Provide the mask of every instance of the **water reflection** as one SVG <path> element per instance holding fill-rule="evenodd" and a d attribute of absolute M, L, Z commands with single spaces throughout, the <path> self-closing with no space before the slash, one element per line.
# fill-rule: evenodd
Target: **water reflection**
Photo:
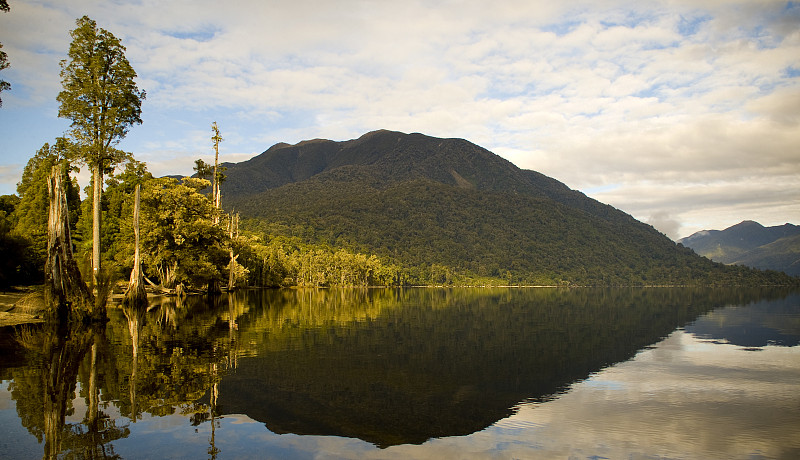
<path fill-rule="evenodd" d="M 97 380 L 96 355 L 102 332 L 98 327 L 75 323 L 60 325 L 51 323 L 40 328 L 23 328 L 18 335 L 18 341 L 28 353 L 28 365 L 14 372 L 14 381 L 9 387 L 23 425 L 43 444 L 44 452 L 43 458 L 57 458 L 62 451 L 66 451 L 78 457 L 93 458 L 115 458 L 111 442 L 128 434 L 127 427 L 116 427 L 116 421 L 109 418 L 100 410 Z M 66 423 L 65 418 L 74 412 L 72 405 L 81 364 L 87 354 L 89 355 L 89 368 L 82 371 L 89 373 L 88 384 L 81 393 L 87 402 L 85 415 L 81 423 Z"/>
<path fill-rule="evenodd" d="M 648 348 L 666 338 L 699 336 L 706 340 L 738 342 L 731 325 L 744 325 L 744 312 L 725 305 L 757 304 L 747 320 L 763 325 L 758 344 L 797 344 L 797 296 L 778 291 L 689 289 L 367 289 L 250 291 L 210 298 L 155 299 L 148 308 L 111 308 L 109 322 L 100 329 L 74 326 L 68 331 L 42 325 L 16 334 L 15 344 L 0 339 L 0 347 L 14 351 L 0 362 L 0 378 L 14 380 L 9 386 L 21 424 L 42 443 L 45 456 L 113 457 L 128 440 L 140 445 L 157 442 L 152 433 L 132 439 L 141 420 L 169 419 L 198 430 L 194 438 L 169 445 L 183 455 L 202 438 L 203 453 L 213 459 L 235 448 L 229 442 L 257 422 L 274 434 L 319 435 L 361 439 L 388 451 L 403 450 L 402 444 L 445 443 L 453 436 L 483 436 L 514 420 L 522 426 L 530 409 L 555 406 L 583 394 L 587 398 L 569 410 L 578 415 L 593 407 L 606 411 L 604 394 L 633 386 L 636 382 L 598 379 L 597 372 L 612 373 L 649 355 L 655 360 L 664 347 Z M 628 402 L 639 416 L 647 418 L 648 401 L 634 398 Z M 652 374 L 637 375 L 640 386 L 665 373 L 651 367 Z M 245 436 L 236 456 L 249 448 Z M 783 313 L 794 321 L 774 321 Z M 697 386 L 713 385 L 711 376 Z M 220 439 L 219 431 L 224 425 L 227 435 Z M 78 408 L 86 415 L 75 419 Z M 691 371 L 702 376 L 702 367 Z"/>
<path fill-rule="evenodd" d="M 263 306 L 241 322 L 243 328 L 261 339 L 245 341 L 259 344 L 255 356 L 241 361 L 236 373 L 222 380 L 219 399 L 229 413 L 241 413 L 265 423 L 271 432 L 356 437 L 383 447 L 398 444 L 421 443 L 429 439 L 474 433 L 511 414 L 519 401 L 544 401 L 563 392 L 569 385 L 611 364 L 629 359 L 641 348 L 651 344 L 727 299 L 724 291 L 660 290 L 450 290 L 364 291 L 362 298 L 342 298 L 343 292 L 294 293 L 297 299 L 272 303 L 268 297 L 251 303 Z"/>
<path fill-rule="evenodd" d="M 497 454 L 495 446 L 508 445 L 510 458 L 723 458 L 727 459 L 782 458 L 800 458 L 800 361 L 797 350 L 768 346 L 755 358 L 736 345 L 707 342 L 683 331 L 676 331 L 655 347 L 640 352 L 633 360 L 618 364 L 574 385 L 565 396 L 543 404 L 524 404 L 515 415 L 496 424 L 481 435 L 492 440 L 490 444 L 481 443 L 486 454 Z M 537 439 L 536 449 L 514 440 Z"/>
<path fill-rule="evenodd" d="M 704 316 L 685 329 L 699 338 L 751 348 L 760 348 L 768 345 L 787 346 L 797 346 L 800 342 L 800 318 L 796 315 L 800 307 L 800 294 L 795 293 L 780 300 L 763 300 L 747 305 L 736 305 L 718 309 Z"/>

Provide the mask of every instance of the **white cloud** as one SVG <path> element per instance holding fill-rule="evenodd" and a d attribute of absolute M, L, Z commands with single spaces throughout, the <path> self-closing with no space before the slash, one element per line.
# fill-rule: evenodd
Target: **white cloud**
<path fill-rule="evenodd" d="M 23 169 L 23 165 L 0 165 L 0 183 L 6 190 L 10 190 L 7 193 L 3 192 L 1 194 L 7 194 L 16 193 L 16 184 L 20 181 Z"/>

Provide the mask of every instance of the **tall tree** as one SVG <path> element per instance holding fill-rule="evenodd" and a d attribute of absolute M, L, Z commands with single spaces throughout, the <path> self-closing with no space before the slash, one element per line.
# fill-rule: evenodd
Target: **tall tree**
<path fill-rule="evenodd" d="M 135 83 L 136 73 L 125 56 L 125 48 L 113 34 L 101 28 L 86 15 L 76 21 L 77 27 L 70 32 L 72 39 L 68 55 L 70 59 L 61 61 L 62 90 L 57 97 L 60 104 L 58 116 L 72 120 L 70 133 L 80 147 L 78 159 L 92 170 L 93 203 L 92 210 L 92 263 L 93 279 L 96 285 L 100 266 L 100 224 L 103 175 L 127 159 L 130 155 L 114 147 L 127 133 L 130 126 L 141 123 L 141 104 L 146 95 Z"/>
<path fill-rule="evenodd" d="M 9 67 L 9 64 L 7 60 L 7 55 L 2 49 L 2 43 L 0 43 L 0 70 L 3 70 Z M 7 12 L 10 10 L 9 6 L 6 0 L 0 0 L 0 11 Z M 0 92 L 10 89 L 11 85 L 7 82 L 1 79 L 0 80 Z M 0 107 L 2 107 L 2 99 L 0 99 Z"/>

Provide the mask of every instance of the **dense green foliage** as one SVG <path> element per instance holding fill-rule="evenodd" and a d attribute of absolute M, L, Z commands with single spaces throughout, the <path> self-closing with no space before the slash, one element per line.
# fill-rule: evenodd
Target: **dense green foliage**
<path fill-rule="evenodd" d="M 166 287 L 172 287 L 179 283 L 191 284 L 196 286 L 208 284 L 212 279 L 222 279 L 221 267 L 225 266 L 224 229 L 212 222 L 216 210 L 206 196 L 198 192 L 209 185 L 207 180 L 186 178 L 181 182 L 171 178 L 162 178 L 146 182 L 142 197 L 142 214 L 141 223 L 142 229 L 143 263 L 149 268 L 151 273 L 157 273 L 159 278 Z"/>
<path fill-rule="evenodd" d="M 241 234 L 230 231 L 231 218 L 216 208 L 207 192 L 210 181 L 198 178 L 153 178 L 143 163 L 130 160 L 123 171 L 109 177 L 101 200 L 103 261 L 111 262 L 117 279 L 126 278 L 133 265 L 132 211 L 133 189 L 142 183 L 142 250 L 145 275 L 168 289 L 180 285 L 199 290 L 227 284 L 233 268 L 235 284 L 267 287 L 288 286 L 444 285 L 744 285 L 797 284 L 797 280 L 775 273 L 715 263 L 672 241 L 649 226 L 538 173 L 518 169 L 477 146 L 458 140 L 444 140 L 393 133 L 375 133 L 353 146 L 363 150 L 333 149 L 329 140 L 303 144 L 312 149 L 324 149 L 315 160 L 296 146 L 274 148 L 267 152 L 274 164 L 293 164 L 282 150 L 290 149 L 323 170 L 303 181 L 289 182 L 255 195 L 243 192 L 241 166 L 228 164 L 230 175 L 223 194 L 226 205 L 247 216 Z M 92 196 L 83 201 L 76 240 L 81 253 L 89 254 Z M 26 212 L 24 221 L 36 218 L 41 233 L 46 222 L 46 202 L 39 200 L 35 212 Z M 338 162 L 335 152 L 346 155 L 350 163 L 330 168 L 325 162 Z M 32 196 L 44 196 L 40 189 L 37 195 L 26 191 L 17 209 Z M 299 171 L 291 171 L 280 176 L 286 179 Z M 51 151 L 45 147 L 33 160 Z M 20 220 L 14 211 L 6 220 Z"/>
<path fill-rule="evenodd" d="M 201 179 L 152 178 L 144 163 L 130 160 L 119 174 L 110 176 L 106 181 L 106 192 L 101 197 L 102 221 L 102 257 L 110 279 L 125 279 L 131 271 L 133 262 L 133 191 L 138 183 L 143 185 L 141 221 L 143 263 L 146 275 L 166 288 L 172 288 L 179 284 L 198 290 L 206 289 L 213 281 L 226 286 L 231 267 L 229 253 L 238 256 L 233 267 L 240 285 L 269 287 L 288 286 L 335 286 L 396 285 L 406 282 L 398 266 L 383 263 L 376 257 L 322 244 L 308 244 L 297 238 L 266 239 L 248 232 L 234 236 L 228 230 L 229 216 L 224 216 L 217 225 L 214 216 L 219 214 L 208 196 L 200 192 L 209 186 L 209 181 Z M 55 161 L 60 161 L 55 149 L 45 145 L 30 161 L 18 188 L 21 198 L 15 195 L 5 196 L 0 200 L 0 235 L 3 259 L 0 276 L 0 284 L 4 286 L 41 282 L 45 256 L 48 203 L 46 177 Z M 69 197 L 74 240 L 85 274 L 89 269 L 88 261 L 91 252 L 92 196 L 80 202 L 76 181 L 66 183 Z"/>
<path fill-rule="evenodd" d="M 383 264 L 378 258 L 324 245 L 308 245 L 295 238 L 265 239 L 248 232 L 235 236 L 228 231 L 229 217 L 223 216 L 216 225 L 214 218 L 218 213 L 209 196 L 200 192 L 209 187 L 209 180 L 185 177 L 182 181 L 172 178 L 153 178 L 142 163 L 130 162 L 123 173 L 108 180 L 103 200 L 103 247 L 107 248 L 105 260 L 112 261 L 119 269 L 118 276 L 122 277 L 132 269 L 133 243 L 131 223 L 133 191 L 137 183 L 142 183 L 141 238 L 144 270 L 147 275 L 169 289 L 180 283 L 196 289 L 203 289 L 215 280 L 221 283 L 229 278 L 231 250 L 238 258 L 234 268 L 243 279 L 243 284 L 268 287 L 289 286 L 330 286 L 391 285 L 403 282 L 398 267 Z M 81 225 L 88 226 L 86 218 Z"/>
<path fill-rule="evenodd" d="M 135 81 L 136 73 L 125 56 L 125 48 L 111 32 L 97 26 L 96 22 L 85 16 L 76 21 L 76 28 L 70 32 L 72 39 L 68 53 L 69 59 L 61 61 L 62 91 L 58 94 L 59 110 L 58 116 L 71 119 L 71 135 L 81 148 L 80 156 L 89 166 L 104 169 L 111 168 L 124 158 L 124 153 L 112 148 L 126 133 L 132 124 L 141 124 L 141 105 L 146 93 L 138 88 Z"/>
<path fill-rule="evenodd" d="M 250 161 L 228 167 L 228 192 L 222 202 L 250 218 L 246 227 L 271 236 L 294 236 L 309 244 L 323 244 L 375 255 L 404 269 L 403 280 L 416 284 L 631 285 L 740 284 L 775 284 L 798 283 L 782 275 L 716 264 L 675 243 L 651 227 L 540 174 L 519 169 L 487 151 L 462 140 L 448 140 L 389 132 L 376 132 L 350 142 L 315 141 L 294 146 L 278 145 Z M 246 187 L 254 175 L 263 177 L 249 193 Z"/>
<path fill-rule="evenodd" d="M 330 286 L 388 286 L 405 284 L 404 274 L 399 267 L 382 262 L 378 257 L 321 244 L 311 245 L 303 243 L 301 239 L 296 237 L 275 237 L 264 243 L 253 241 L 241 248 L 242 264 L 249 269 L 249 282 L 255 286 L 273 287 L 284 286 L 311 286 L 315 287 Z"/>
<path fill-rule="evenodd" d="M 46 255 L 48 210 L 49 205 L 47 180 L 56 164 L 65 163 L 67 171 L 71 169 L 66 158 L 69 145 L 63 138 L 59 138 L 52 146 L 47 143 L 30 159 L 24 169 L 21 180 L 17 185 L 17 194 L 0 197 L 0 286 L 6 287 L 17 284 L 26 284 L 42 281 Z M 71 229 L 75 230 L 81 211 L 77 180 L 66 174 L 63 185 L 66 192 L 68 205 L 70 212 L 69 218 Z"/>

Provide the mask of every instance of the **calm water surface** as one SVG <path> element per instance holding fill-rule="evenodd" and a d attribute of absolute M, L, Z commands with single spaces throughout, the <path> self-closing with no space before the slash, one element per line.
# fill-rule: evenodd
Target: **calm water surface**
<path fill-rule="evenodd" d="M 777 290 L 687 289 L 367 289 L 252 291 L 176 303 L 174 299 L 156 299 L 145 312 L 112 307 L 105 327 L 58 330 L 51 326 L 0 329 L 0 458 L 377 458 L 800 458 L 800 293 Z"/>

